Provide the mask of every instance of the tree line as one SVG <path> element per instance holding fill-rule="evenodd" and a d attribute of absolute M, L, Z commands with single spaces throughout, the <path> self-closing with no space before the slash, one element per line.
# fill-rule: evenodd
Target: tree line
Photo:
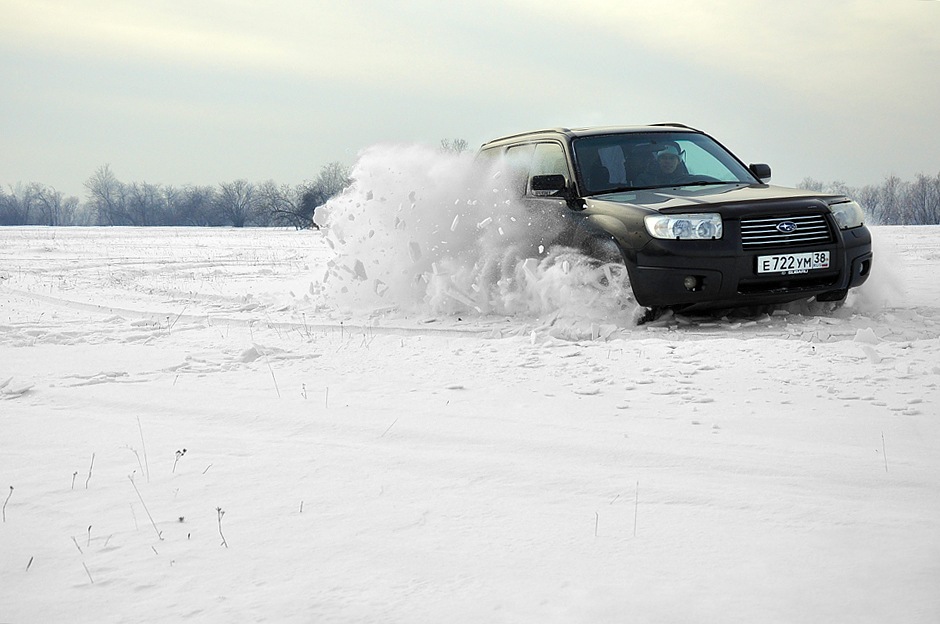
<path fill-rule="evenodd" d="M 288 226 L 302 229 L 317 227 L 313 220 L 314 211 L 350 184 L 349 168 L 336 161 L 322 167 L 316 179 L 296 186 L 280 185 L 270 181 L 255 184 L 242 179 L 212 186 L 189 185 L 180 187 L 142 182 L 126 183 L 118 180 L 108 165 L 102 166 L 85 183 L 87 196 L 84 204 L 75 196 L 66 196 L 52 187 L 37 183 L 0 188 L 0 225 L 40 225 L 57 226 L 80 225 L 131 226 Z M 881 184 L 851 187 L 841 182 L 823 182 L 810 178 L 803 179 L 798 187 L 806 190 L 843 194 L 856 200 L 866 211 L 872 224 L 895 225 L 940 224 L 940 173 L 932 177 L 920 173 L 911 182 L 889 175 Z M 461 153 L 467 149 L 467 142 L 461 139 L 443 139 L 440 144 L 443 152 Z"/>
<path fill-rule="evenodd" d="M 913 181 L 905 181 L 894 175 L 887 176 L 880 185 L 868 185 L 861 187 L 851 187 L 841 182 L 824 183 L 807 177 L 799 184 L 799 188 L 821 192 L 829 192 L 846 195 L 856 200 L 865 210 L 873 224 L 890 225 L 913 225 L 940 224 L 940 173 L 933 177 L 922 174 L 918 174 Z"/>
<path fill-rule="evenodd" d="M 21 184 L 4 189 L 0 186 L 0 225 L 35 225 L 58 226 L 89 225 L 112 226 L 288 226 L 300 229 L 317 227 L 313 220 L 314 211 L 350 184 L 349 168 L 337 162 L 323 166 L 316 179 L 294 186 L 267 181 L 260 183 L 238 180 L 213 186 L 186 185 L 181 187 L 143 182 L 124 182 L 119 180 L 108 165 L 100 166 L 84 184 L 87 194 L 84 204 L 76 196 L 66 196 L 52 187 L 39 183 Z"/>
<path fill-rule="evenodd" d="M 52 187 L 39 183 L 19 184 L 5 189 L 0 185 L 0 225 L 98 226 L 288 226 L 300 229 L 318 228 L 313 218 L 316 209 L 350 185 L 350 169 L 337 161 L 322 167 L 316 179 L 296 186 L 284 185 L 269 181 L 256 184 L 243 179 L 212 186 L 189 185 L 180 187 L 142 182 L 127 183 L 119 181 L 108 165 L 101 166 L 84 184 L 88 196 L 83 204 L 76 196 L 66 196 Z M 459 154 L 469 149 L 465 139 L 442 139 L 439 146 L 442 152 Z"/>

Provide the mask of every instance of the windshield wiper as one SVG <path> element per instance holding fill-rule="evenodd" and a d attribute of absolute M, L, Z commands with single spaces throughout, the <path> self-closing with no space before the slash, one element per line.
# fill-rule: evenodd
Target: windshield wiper
<path fill-rule="evenodd" d="M 695 181 L 687 183 L 679 184 L 675 186 L 699 186 L 716 185 L 739 184 L 743 184 L 745 183 L 738 180 L 734 181 L 728 181 L 712 180 L 708 181 L 702 180 L 700 181 Z"/>
<path fill-rule="evenodd" d="M 686 187 L 692 187 L 714 185 L 745 184 L 748 183 L 739 180 L 731 181 L 707 180 L 701 180 L 697 181 L 683 182 L 672 184 L 662 184 L 642 186 L 622 186 L 591 192 L 590 195 L 601 195 L 663 189 Z"/>

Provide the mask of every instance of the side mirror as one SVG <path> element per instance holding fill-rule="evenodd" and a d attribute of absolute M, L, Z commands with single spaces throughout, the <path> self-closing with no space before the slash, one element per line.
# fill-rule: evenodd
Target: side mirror
<path fill-rule="evenodd" d="M 564 175 L 556 174 L 548 174 L 532 176 L 530 184 L 530 191 L 533 196 L 541 197 L 560 196 L 567 196 L 568 182 Z"/>
<path fill-rule="evenodd" d="M 750 164 L 749 169 L 760 181 L 765 183 L 771 179 L 771 169 L 769 165 L 765 164 Z"/>

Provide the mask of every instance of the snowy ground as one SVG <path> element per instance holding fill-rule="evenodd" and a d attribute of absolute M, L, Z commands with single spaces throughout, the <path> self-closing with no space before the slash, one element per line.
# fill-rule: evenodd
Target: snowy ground
<path fill-rule="evenodd" d="M 796 305 L 771 315 L 737 318 L 672 318 L 636 327 L 630 314 L 582 321 L 536 309 L 506 315 L 339 310 L 312 279 L 332 256 L 324 233 L 275 230 L 0 228 L 0 622 L 276 621 L 281 622 L 933 622 L 940 620 L 940 293 L 937 281 L 940 227 L 876 228 L 876 275 L 839 310 L 825 315 Z"/>

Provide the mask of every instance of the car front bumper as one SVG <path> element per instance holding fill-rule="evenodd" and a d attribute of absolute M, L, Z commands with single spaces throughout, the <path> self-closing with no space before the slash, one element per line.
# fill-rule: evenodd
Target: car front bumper
<path fill-rule="evenodd" d="M 652 240 L 632 258 L 627 257 L 627 267 L 638 304 L 649 307 L 669 307 L 700 309 L 774 304 L 816 297 L 820 300 L 841 300 L 849 289 L 863 284 L 870 274 L 872 259 L 870 231 L 864 226 L 841 232 L 831 244 L 777 250 L 745 251 L 734 240 L 696 242 L 692 241 Z M 758 274 L 757 269 L 757 256 L 776 253 L 800 253 L 815 251 L 830 251 L 830 268 L 812 270 L 798 274 Z"/>

